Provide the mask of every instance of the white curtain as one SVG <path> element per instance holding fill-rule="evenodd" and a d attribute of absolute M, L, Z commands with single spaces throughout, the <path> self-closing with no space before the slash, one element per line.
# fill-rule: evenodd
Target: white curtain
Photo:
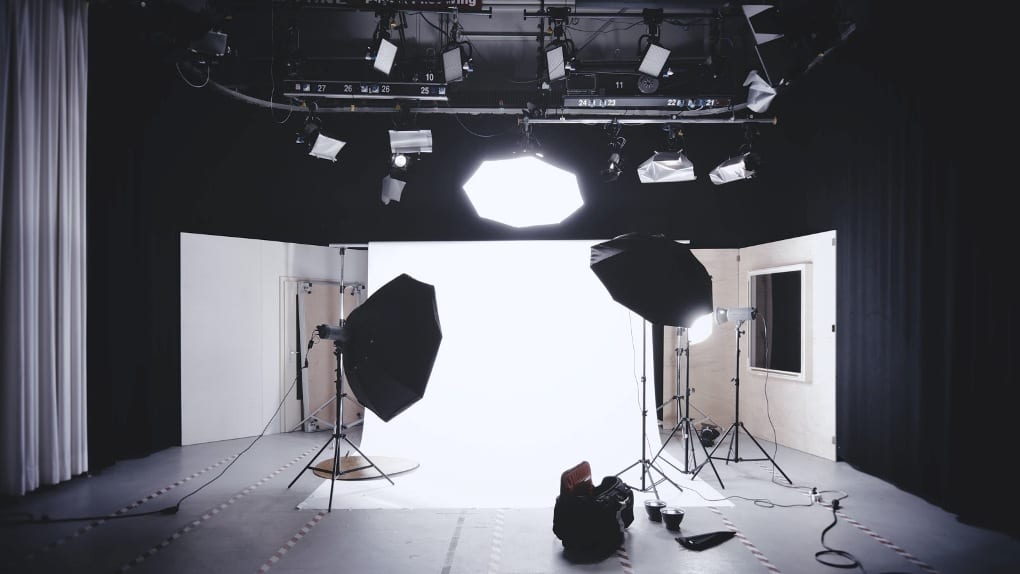
<path fill-rule="evenodd" d="M 86 261 L 85 167 L 87 62 L 87 3 L 83 0 L 0 0 L 0 199 L 0 407 L 0 490 L 4 494 L 22 494 L 45 484 L 55 484 L 87 470 L 86 367 Z"/>

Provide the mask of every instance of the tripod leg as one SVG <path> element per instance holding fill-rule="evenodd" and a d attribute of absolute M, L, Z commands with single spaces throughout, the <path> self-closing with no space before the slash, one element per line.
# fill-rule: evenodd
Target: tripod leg
<path fill-rule="evenodd" d="M 685 473 L 687 472 L 679 468 L 667 459 L 664 458 L 661 460 L 676 470 L 681 473 Z M 650 462 L 654 463 L 656 459 L 654 459 Z"/>
<path fill-rule="evenodd" d="M 664 472 L 649 462 L 647 465 L 648 467 L 657 471 L 661 476 L 662 474 L 663 479 L 671 484 L 680 491 L 682 492 L 683 488 L 678 484 L 667 476 Z M 656 490 L 656 496 L 658 499 L 658 494 Z M 653 488 L 656 483 L 653 481 Z M 651 476 L 651 473 L 648 474 Z"/>
<path fill-rule="evenodd" d="M 691 472 L 689 463 L 692 462 L 693 466 L 697 466 L 697 463 L 695 449 L 691 448 L 690 441 L 692 440 L 693 430 L 691 424 L 690 419 L 686 418 L 684 420 L 684 427 L 685 431 L 684 435 L 685 445 L 685 459 L 684 463 L 685 469 L 685 473 Z"/>
<path fill-rule="evenodd" d="M 329 444 L 334 440 L 334 436 L 331 436 L 323 445 L 316 454 L 311 460 L 294 478 L 288 485 L 288 490 L 297 481 L 304 472 L 306 470 L 314 464 L 315 459 L 317 459 Z"/>
<path fill-rule="evenodd" d="M 779 466 L 775 461 L 766 451 L 762 446 L 756 439 L 753 434 L 750 433 L 742 423 L 739 425 L 744 428 L 745 433 L 750 437 L 755 444 L 761 451 L 764 455 L 783 476 L 787 480 L 788 484 L 793 485 L 792 481 Z"/>
<path fill-rule="evenodd" d="M 674 437 L 678 430 L 680 430 L 682 420 L 675 425 L 670 434 L 663 442 L 662 446 L 655 456 L 651 457 L 653 462 L 658 459 L 661 454 L 665 449 L 669 441 Z"/>
<path fill-rule="evenodd" d="M 736 425 L 734 422 L 721 437 L 716 445 L 708 456 L 709 460 L 715 458 L 715 453 L 722 444 L 723 440 L 727 437 Z M 692 476 L 692 480 L 699 473 L 702 467 L 701 466 Z M 728 457 L 726 460 L 729 461 Z M 714 470 L 714 464 L 713 467 Z"/>
<path fill-rule="evenodd" d="M 346 442 L 357 451 L 359 455 L 367 461 L 371 466 L 375 468 L 378 473 L 386 479 L 391 485 L 395 484 L 391 478 L 387 474 L 383 472 L 381 468 L 376 465 L 355 445 L 349 440 L 345 437 L 343 437 Z"/>
<path fill-rule="evenodd" d="M 328 508 L 328 512 L 331 512 L 335 484 L 339 471 L 339 435 L 335 436 L 336 443 L 334 449 L 334 454 L 332 472 L 330 484 L 330 494 Z"/>
<path fill-rule="evenodd" d="M 721 488 L 725 489 L 724 483 L 721 479 L 715 466 L 712 458 L 708 451 L 706 446 L 701 442 L 699 436 L 698 443 L 702 446 L 704 453 L 705 451 L 706 458 L 705 462 L 710 465 L 716 477 L 720 484 Z M 699 472 L 705 463 L 703 463 L 699 466 L 695 465 Z M 692 477 L 697 474 L 696 471 Z"/>

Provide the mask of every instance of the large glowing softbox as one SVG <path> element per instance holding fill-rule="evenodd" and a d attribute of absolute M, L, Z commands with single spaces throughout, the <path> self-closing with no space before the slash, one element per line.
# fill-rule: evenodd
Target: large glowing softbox
<path fill-rule="evenodd" d="M 351 312 L 343 326 L 343 368 L 351 389 L 358 401 L 387 422 L 423 397 L 438 351 L 442 337 L 436 302 L 435 290 L 432 285 L 418 281 L 406 274 L 402 274 L 381 287 L 363 303 Z"/>
<path fill-rule="evenodd" d="M 590 267 L 607 289 L 612 298 L 651 323 L 655 324 L 689 328 L 697 318 L 712 312 L 712 284 L 710 275 L 702 264 L 686 246 L 660 235 L 648 235 L 629 233 L 591 247 Z"/>

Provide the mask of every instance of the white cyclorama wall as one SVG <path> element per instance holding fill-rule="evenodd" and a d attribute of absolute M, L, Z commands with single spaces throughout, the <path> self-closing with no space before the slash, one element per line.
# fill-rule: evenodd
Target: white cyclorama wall
<path fill-rule="evenodd" d="M 750 305 L 748 297 L 749 273 L 756 270 L 806 263 L 806 288 L 802 295 L 804 302 L 805 372 L 802 380 L 770 372 L 767 378 L 768 402 L 778 441 L 782 445 L 835 461 L 836 405 L 836 335 L 834 328 L 836 321 L 836 232 L 829 231 L 821 233 L 740 249 L 740 289 L 741 307 Z M 740 380 L 741 384 L 741 418 L 750 431 L 759 437 L 772 441 L 772 430 L 766 409 L 765 392 L 766 375 L 763 371 L 749 369 L 749 338 L 745 335 L 741 340 Z"/>
<path fill-rule="evenodd" d="M 497 242 L 371 243 L 369 249 L 369 293 L 403 272 L 435 287 L 443 338 L 425 397 L 387 423 L 366 411 L 362 449 L 368 455 L 408 457 L 422 464 L 417 473 L 441 470 L 444 488 L 454 489 L 547 492 L 542 500 L 551 506 L 557 493 L 560 472 L 587 459 L 597 480 L 620 471 L 641 457 L 641 423 L 638 385 L 641 374 L 642 320 L 613 300 L 589 266 L 591 241 L 511 241 Z M 648 392 L 650 414 L 646 421 L 652 448 L 661 444 L 655 425 L 654 392 Z M 640 481 L 640 468 L 623 475 L 626 481 Z M 651 360 L 646 362 L 647 383 L 652 384 Z M 649 356 L 653 342 L 647 337 Z M 479 493 L 478 500 L 493 498 Z"/>
<path fill-rule="evenodd" d="M 339 254 L 334 248 L 239 238 L 183 233 L 180 238 L 181 268 L 181 440 L 183 445 L 258 435 L 281 401 L 281 349 L 282 317 L 280 296 L 282 279 L 288 277 L 323 280 L 339 280 Z M 266 432 L 278 432 L 280 427 L 276 422 Z M 356 264 L 347 270 L 349 275 L 358 271 Z"/>

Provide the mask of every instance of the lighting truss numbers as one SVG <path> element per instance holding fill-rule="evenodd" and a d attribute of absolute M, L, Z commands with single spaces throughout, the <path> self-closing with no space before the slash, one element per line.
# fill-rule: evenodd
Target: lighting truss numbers
<path fill-rule="evenodd" d="M 612 107 L 617 107 L 617 101 L 613 98 L 602 99 L 604 98 L 579 98 L 577 101 L 577 107 L 599 108 Z"/>

